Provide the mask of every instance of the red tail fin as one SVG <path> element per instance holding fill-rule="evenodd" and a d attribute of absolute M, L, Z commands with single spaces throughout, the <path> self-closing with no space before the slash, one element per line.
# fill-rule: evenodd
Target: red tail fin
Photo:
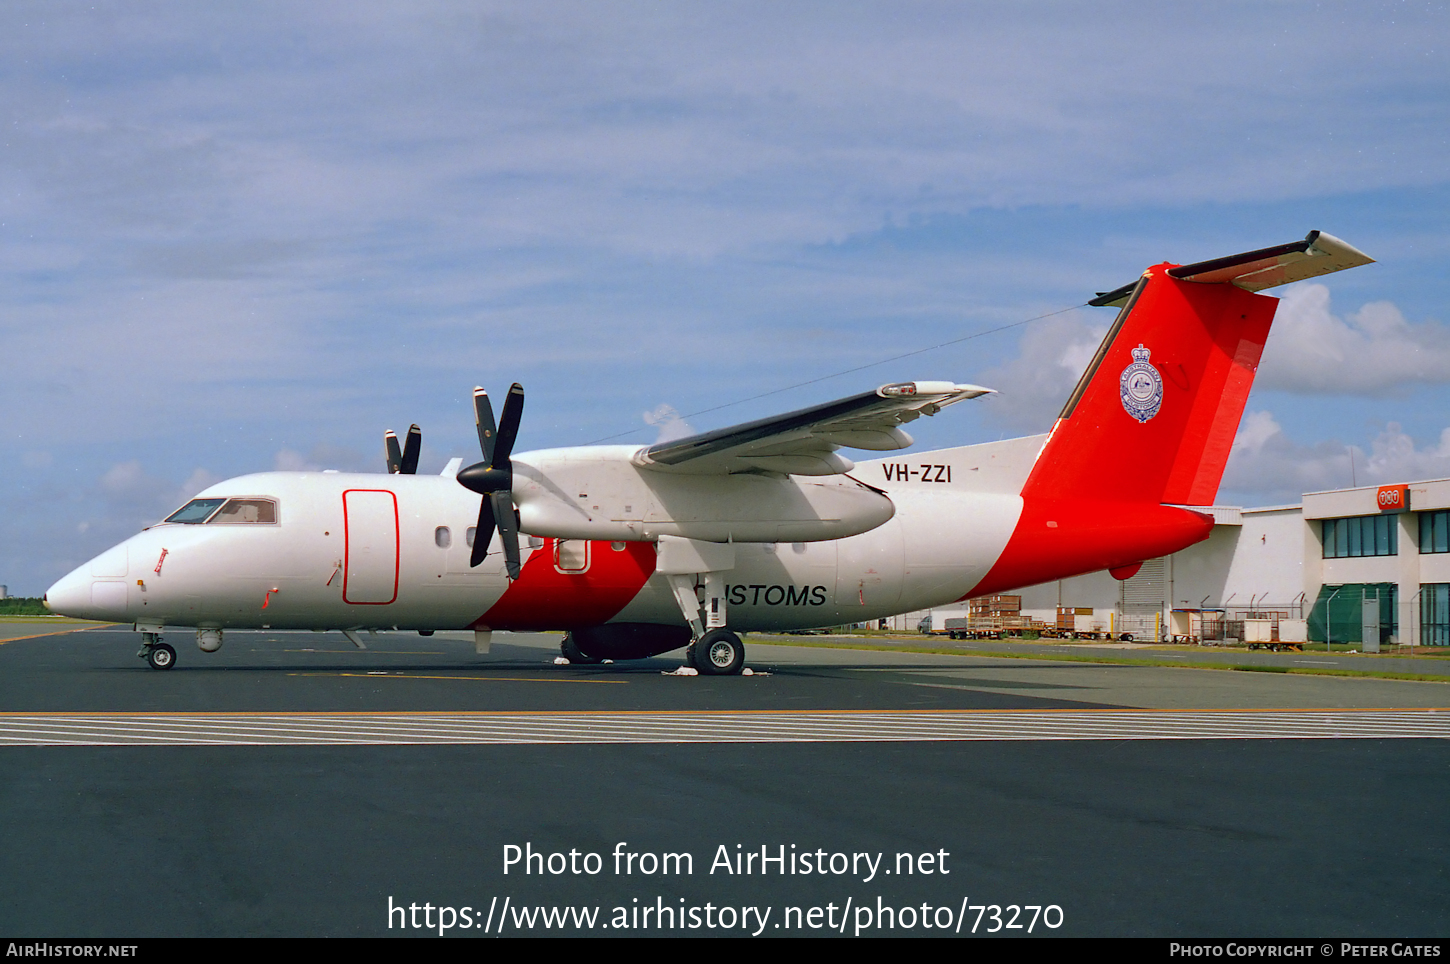
<path fill-rule="evenodd" d="M 981 595 L 1103 569 L 1127 576 L 1140 561 L 1174 552 L 1209 536 L 1213 517 L 1173 506 L 1210 504 L 1214 501 L 1278 301 L 1252 292 L 1371 262 L 1367 256 L 1334 237 L 1315 231 L 1301 241 L 1182 267 L 1165 264 L 1148 269 L 1137 283 L 1100 296 L 1091 304 L 1123 307 L 1068 402 L 1022 489 L 1023 507 L 1014 532 L 987 576 L 968 595 Z"/>
<path fill-rule="evenodd" d="M 1165 264 L 1144 273 L 1070 398 L 1022 491 L 1023 497 L 1111 502 L 1210 504 L 1215 497 L 1278 301 L 1228 284 L 1205 284 L 1171 277 Z"/>

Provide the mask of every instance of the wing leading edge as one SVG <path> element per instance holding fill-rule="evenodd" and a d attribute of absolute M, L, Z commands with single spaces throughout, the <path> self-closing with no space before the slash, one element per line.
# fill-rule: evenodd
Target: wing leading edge
<path fill-rule="evenodd" d="M 920 381 L 885 385 L 873 391 L 788 413 L 650 446 L 636 453 L 633 462 L 644 469 L 691 474 L 721 475 L 745 472 L 763 472 L 819 476 L 850 472 L 855 464 L 836 453 L 842 447 L 891 452 L 912 445 L 913 438 L 899 427 L 924 415 L 934 415 L 945 406 L 993 392 L 984 387 L 941 381 Z"/>

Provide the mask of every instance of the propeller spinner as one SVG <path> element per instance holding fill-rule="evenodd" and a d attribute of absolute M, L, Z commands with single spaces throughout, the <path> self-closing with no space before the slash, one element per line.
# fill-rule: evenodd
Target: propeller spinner
<path fill-rule="evenodd" d="M 517 579 L 521 570 L 517 523 L 511 494 L 512 472 L 510 457 L 517 435 L 523 406 L 524 390 L 520 384 L 514 383 L 506 396 L 500 421 L 496 424 L 488 394 L 479 386 L 474 389 L 475 414 L 483 460 L 460 471 L 456 477 L 460 484 L 483 496 L 469 565 L 476 567 L 485 559 L 495 527 L 499 533 L 509 578 Z"/>
<path fill-rule="evenodd" d="M 389 474 L 416 474 L 421 446 L 421 430 L 416 423 L 409 428 L 404 446 L 400 451 L 397 435 L 390 429 L 385 434 L 385 455 Z"/>

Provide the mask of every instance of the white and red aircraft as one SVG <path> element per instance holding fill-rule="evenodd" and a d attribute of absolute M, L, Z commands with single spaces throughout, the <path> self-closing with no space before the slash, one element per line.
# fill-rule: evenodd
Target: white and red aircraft
<path fill-rule="evenodd" d="M 591 446 L 512 454 L 524 400 L 520 385 L 510 388 L 497 427 L 486 392 L 473 394 L 483 460 L 458 472 L 456 459 L 439 477 L 415 475 L 420 437 L 415 425 L 403 448 L 387 433 L 389 476 L 293 471 L 247 475 L 212 486 L 165 519 L 76 569 L 49 589 L 45 601 L 58 614 L 134 624 L 151 667 L 171 668 L 176 652 L 160 640 L 163 629 L 195 628 L 203 652 L 220 648 L 224 629 L 340 630 L 361 648 L 363 629 L 472 630 L 482 653 L 493 630 L 566 630 L 562 651 L 572 662 L 641 658 L 681 648 L 702 674 L 739 673 L 744 649 L 734 630 L 789 630 L 857 622 L 1104 569 L 1126 580 L 1144 560 L 1178 551 L 1209 536 L 1211 517 L 1191 507 L 1212 505 L 1278 301 L 1253 292 L 1372 261 L 1336 238 L 1314 231 L 1303 241 L 1187 266 L 1161 264 L 1088 304 L 1122 308 L 1049 434 L 853 463 L 837 450 L 899 451 L 913 442 L 900 425 L 991 390 L 943 381 L 904 382 L 800 411 L 649 446 Z"/>

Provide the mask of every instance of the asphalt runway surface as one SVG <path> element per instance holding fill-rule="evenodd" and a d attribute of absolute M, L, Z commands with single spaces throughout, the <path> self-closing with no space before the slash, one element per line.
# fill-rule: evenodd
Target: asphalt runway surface
<path fill-rule="evenodd" d="M 220 653 L 204 654 L 177 632 L 178 667 L 157 673 L 136 657 L 137 634 L 114 627 L 42 636 L 7 626 L 0 647 L 0 742 L 0 802 L 0 933 L 10 937 L 306 935 L 379 936 L 570 934 L 976 936 L 1446 936 L 1450 928 L 1450 828 L 1449 685 L 1435 683 L 762 645 L 747 639 L 748 678 L 675 677 L 678 657 L 589 667 L 553 665 L 558 636 L 496 634 L 491 654 L 476 656 L 466 634 L 378 634 L 359 652 L 337 634 L 229 633 Z"/>

